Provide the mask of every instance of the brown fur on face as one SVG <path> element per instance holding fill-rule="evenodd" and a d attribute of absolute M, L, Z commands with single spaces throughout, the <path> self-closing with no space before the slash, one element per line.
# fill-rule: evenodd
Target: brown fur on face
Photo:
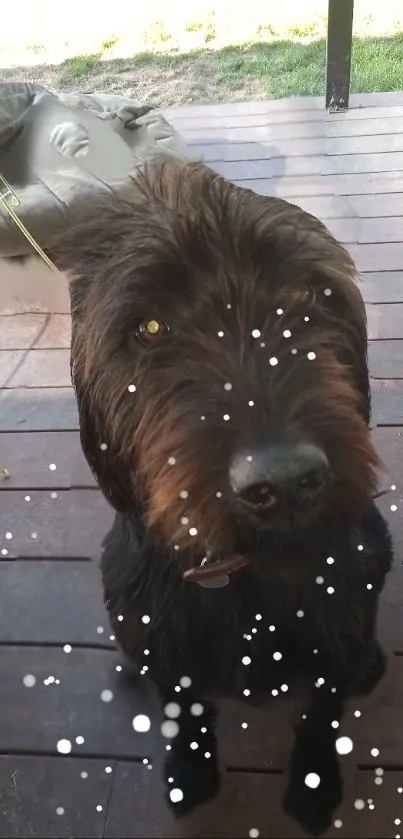
<path fill-rule="evenodd" d="M 228 478 L 230 459 L 236 451 L 271 441 L 311 441 L 323 449 L 329 458 L 332 480 L 321 510 L 324 515 L 336 509 L 356 518 L 375 491 L 379 463 L 371 443 L 368 425 L 370 413 L 365 306 L 356 284 L 356 269 L 350 257 L 319 221 L 294 205 L 232 185 L 203 165 L 166 160 L 147 165 L 124 191 L 103 202 L 91 218 L 83 219 L 65 235 L 52 254 L 59 268 L 70 273 L 73 324 L 72 373 L 78 399 L 83 449 L 104 493 L 118 510 L 134 510 L 143 516 L 146 526 L 167 546 L 203 553 L 206 543 L 214 553 L 235 550 L 240 523 Z M 142 343 L 138 327 L 151 319 L 167 325 L 165 334 Z"/>

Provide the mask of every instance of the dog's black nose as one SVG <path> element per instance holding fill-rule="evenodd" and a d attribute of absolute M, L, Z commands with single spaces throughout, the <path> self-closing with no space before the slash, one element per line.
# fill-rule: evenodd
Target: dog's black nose
<path fill-rule="evenodd" d="M 311 444 L 298 443 L 294 444 L 273 445 L 238 454 L 233 458 L 230 468 L 230 481 L 232 489 L 242 504 L 256 510 L 265 510 L 270 508 L 286 506 L 290 508 L 294 507 L 307 511 L 313 507 L 327 484 L 329 473 L 329 464 L 325 453 L 319 448 Z"/>

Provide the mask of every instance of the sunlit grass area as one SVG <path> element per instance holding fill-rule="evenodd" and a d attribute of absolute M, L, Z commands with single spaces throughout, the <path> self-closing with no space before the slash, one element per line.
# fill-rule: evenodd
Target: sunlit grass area
<path fill-rule="evenodd" d="M 107 8 L 92 0 L 70 0 L 68 14 L 63 19 L 53 0 L 20 1 L 14 13 L 12 9 L 0 33 L 0 62 L 2 78 L 35 81 L 56 88 L 70 90 L 107 91 L 133 96 L 156 105 L 321 94 L 324 89 L 325 47 L 327 0 L 286 0 L 282 3 L 259 0 L 237 7 L 232 0 L 196 0 L 191 4 L 181 1 L 170 4 L 156 0 L 129 3 L 125 0 L 116 0 Z M 403 87 L 403 3 L 398 0 L 355 0 L 352 90 L 358 92 L 395 90 Z"/>

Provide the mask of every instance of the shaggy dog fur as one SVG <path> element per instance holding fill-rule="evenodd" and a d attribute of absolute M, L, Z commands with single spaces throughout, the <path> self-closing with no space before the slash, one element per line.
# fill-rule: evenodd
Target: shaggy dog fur
<path fill-rule="evenodd" d="M 202 164 L 165 161 L 147 164 L 129 186 L 67 232 L 53 254 L 59 268 L 69 275 L 72 307 L 72 375 L 78 400 L 82 448 L 103 492 L 116 511 L 115 523 L 105 542 L 102 563 L 105 598 L 115 636 L 128 657 L 142 667 L 146 662 L 169 716 L 168 702 L 180 702 L 179 731 L 167 756 L 165 772 L 184 793 L 183 801 L 169 804 L 179 814 L 216 795 L 219 785 L 213 696 L 268 700 L 286 683 L 289 693 L 309 692 L 308 716 L 297 724 L 284 807 L 312 835 L 326 829 L 343 794 L 332 721 L 340 720 L 348 696 L 369 692 L 384 672 L 384 658 L 375 636 L 378 598 L 392 561 L 389 532 L 373 501 L 380 464 L 371 442 L 366 317 L 352 259 L 319 221 L 292 204 L 232 185 Z M 280 503 L 269 481 L 258 482 L 249 498 L 240 496 L 233 475 L 242 452 L 282 452 L 289 466 L 301 446 L 314 446 L 329 466 L 326 480 L 313 485 L 311 504 Z M 250 562 L 230 575 L 227 587 L 214 591 L 183 579 L 184 571 L 199 566 L 207 551 L 215 560 L 240 555 Z M 320 786 L 311 790 L 304 780 L 311 771 L 320 775 Z M 191 686 L 178 695 L 174 689 L 183 675 L 191 678 Z M 203 736 L 203 748 L 189 748 Z"/>

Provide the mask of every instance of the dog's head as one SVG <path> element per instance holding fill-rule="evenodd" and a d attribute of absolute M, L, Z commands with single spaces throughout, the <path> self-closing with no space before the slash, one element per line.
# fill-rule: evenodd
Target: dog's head
<path fill-rule="evenodd" d="M 83 449 L 105 495 L 118 510 L 139 510 L 147 525 L 166 546 L 203 551 L 206 543 L 213 552 L 234 551 L 238 531 L 263 528 L 286 532 L 305 527 L 336 506 L 353 516 L 374 492 L 379 464 L 370 440 L 366 318 L 352 260 L 318 220 L 285 201 L 260 196 L 229 183 L 201 164 L 164 161 L 152 164 L 137 174 L 131 185 L 69 231 L 55 251 L 56 265 L 70 277 L 73 322 L 72 373 L 78 399 Z"/>

